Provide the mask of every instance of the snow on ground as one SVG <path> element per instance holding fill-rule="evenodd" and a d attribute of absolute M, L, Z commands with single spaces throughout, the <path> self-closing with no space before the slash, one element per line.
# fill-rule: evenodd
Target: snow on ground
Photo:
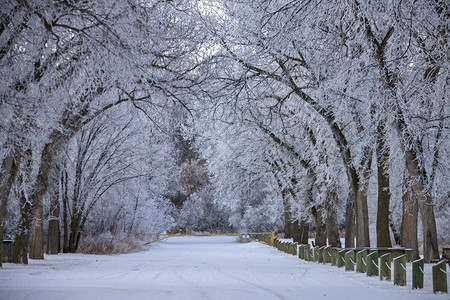
<path fill-rule="evenodd" d="M 0 299 L 171 299 L 336 299 L 359 299 L 363 300 L 378 299 L 450 299 L 448 294 L 433 295 L 430 290 L 411 290 L 410 286 L 406 287 L 397 287 L 391 282 L 381 281 L 377 278 L 345 271 L 341 268 L 303 261 L 293 256 L 279 252 L 275 248 L 256 243 L 236 243 L 236 237 L 174 237 L 153 245 L 147 251 L 123 255 L 97 255 L 65 254 L 46 256 L 44 261 L 33 260 L 27 265 L 4 264 L 0 272 Z"/>

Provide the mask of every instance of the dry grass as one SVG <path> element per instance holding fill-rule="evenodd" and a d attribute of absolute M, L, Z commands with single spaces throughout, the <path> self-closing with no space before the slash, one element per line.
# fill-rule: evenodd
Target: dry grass
<path fill-rule="evenodd" d="M 134 236 L 130 236 L 125 234 L 112 234 L 108 232 L 97 235 L 84 236 L 80 241 L 79 247 L 77 252 L 87 254 L 116 254 L 136 252 L 141 251 L 142 249 L 141 245 L 137 242 Z"/>

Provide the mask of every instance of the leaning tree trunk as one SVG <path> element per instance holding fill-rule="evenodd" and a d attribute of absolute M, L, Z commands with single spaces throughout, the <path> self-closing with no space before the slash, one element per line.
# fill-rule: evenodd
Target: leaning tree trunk
<path fill-rule="evenodd" d="M 389 157 L 389 151 L 386 147 L 384 139 L 385 126 L 383 121 L 381 121 L 377 129 L 378 132 L 377 137 L 377 147 L 376 151 L 378 180 L 378 193 L 377 216 L 376 230 L 377 238 L 377 247 L 384 247 L 388 248 L 392 247 L 390 236 L 389 225 L 390 190 L 388 169 Z"/>

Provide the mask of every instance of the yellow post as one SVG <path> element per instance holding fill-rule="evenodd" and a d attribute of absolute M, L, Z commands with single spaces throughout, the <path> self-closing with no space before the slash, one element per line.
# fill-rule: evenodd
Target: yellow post
<path fill-rule="evenodd" d="M 275 234 L 274 232 L 271 232 L 270 237 L 270 245 L 273 246 L 274 246 L 274 242 Z"/>

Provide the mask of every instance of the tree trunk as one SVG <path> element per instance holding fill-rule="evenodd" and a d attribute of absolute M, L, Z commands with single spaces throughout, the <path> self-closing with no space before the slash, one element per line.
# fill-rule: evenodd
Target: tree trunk
<path fill-rule="evenodd" d="M 61 175 L 61 187 L 62 191 L 61 195 L 63 208 L 63 234 L 64 238 L 63 243 L 63 253 L 68 253 L 69 251 L 69 235 L 68 214 L 68 176 L 66 171 L 64 170 Z"/>
<path fill-rule="evenodd" d="M 368 159 L 369 162 L 367 167 L 363 161 L 360 171 L 360 180 L 357 184 L 356 194 L 355 201 L 356 223 L 356 247 L 370 247 L 369 228 L 367 198 L 368 183 L 368 179 L 370 175 L 370 164 L 371 158 Z"/>
<path fill-rule="evenodd" d="M 296 221 L 292 222 L 292 227 L 291 229 L 293 241 L 298 243 L 300 240 L 300 235 L 299 220 L 294 220 Z"/>
<path fill-rule="evenodd" d="M 44 246 L 43 239 L 43 208 L 42 201 L 38 201 L 38 203 L 35 203 L 34 209 L 35 211 L 32 223 L 31 235 L 30 248 L 30 252 L 29 257 L 32 259 L 44 259 L 43 244 Z"/>
<path fill-rule="evenodd" d="M 385 247 L 389 248 L 392 247 L 390 236 L 389 225 L 390 190 L 388 170 L 389 156 L 389 151 L 386 147 L 384 139 L 384 122 L 381 121 L 377 129 L 378 132 L 377 137 L 377 147 L 376 151 L 378 180 L 378 198 L 376 231 L 377 233 L 377 247 Z"/>
<path fill-rule="evenodd" d="M 354 248 L 355 246 L 355 225 L 354 204 L 354 198 L 353 193 L 354 192 L 350 191 L 346 204 L 345 226 L 345 247 L 348 248 Z"/>
<path fill-rule="evenodd" d="M 292 238 L 293 236 L 291 229 L 292 229 L 292 216 L 291 209 L 288 197 L 285 194 L 287 193 L 282 193 L 286 196 L 283 197 L 284 201 L 283 200 L 284 208 L 284 238 Z"/>
<path fill-rule="evenodd" d="M 47 251 L 47 254 L 58 254 L 60 249 L 60 216 L 59 189 L 59 185 L 55 189 L 53 194 L 51 198 L 48 228 Z"/>
<path fill-rule="evenodd" d="M 70 228 L 69 243 L 68 252 L 71 253 L 75 253 L 77 249 L 77 242 L 79 238 L 78 237 L 80 229 L 81 219 L 81 213 L 73 213 L 73 216 L 71 217 Z"/>
<path fill-rule="evenodd" d="M 16 229 L 15 236 L 15 240 L 14 244 L 12 261 L 15 263 L 21 263 L 28 264 L 28 251 L 29 235 L 31 224 L 33 217 L 33 209 L 32 204 L 26 196 L 26 191 L 24 190 L 26 186 L 26 179 L 31 169 L 32 157 L 31 149 L 24 152 L 23 160 L 25 165 L 21 164 L 22 171 L 20 172 L 18 177 L 19 189 L 20 217 L 19 224 Z"/>
<path fill-rule="evenodd" d="M 308 237 L 309 227 L 307 222 L 302 218 L 293 222 L 292 225 L 293 241 L 298 243 L 301 244 L 308 244 Z"/>
<path fill-rule="evenodd" d="M 411 190 L 411 186 L 407 183 L 406 190 L 402 198 L 403 206 L 403 210 L 401 228 L 401 236 L 400 238 L 401 246 L 408 248 L 413 249 L 413 255 L 414 259 L 419 259 L 418 242 L 418 206 L 417 199 L 415 195 Z"/>
<path fill-rule="evenodd" d="M 329 196 L 326 202 L 326 208 L 327 212 L 326 225 L 328 244 L 334 247 L 341 247 L 341 245 L 337 220 L 337 214 L 336 207 L 337 199 L 337 195 L 335 191 L 333 191 L 328 193 Z"/>
<path fill-rule="evenodd" d="M 16 179 L 18 168 L 17 162 L 19 159 L 17 151 L 13 150 L 8 153 L 8 154 L 3 160 L 0 172 L 0 241 L 2 242 L 3 240 L 5 220 L 7 211 L 7 204 L 11 189 L 13 184 Z M 0 246 L 0 267 L 2 267 L 3 253 L 3 246 Z"/>
<path fill-rule="evenodd" d="M 302 217 L 300 221 L 299 236 L 300 238 L 298 242 L 301 244 L 308 244 L 309 225 L 307 221 Z"/>
<path fill-rule="evenodd" d="M 322 212 L 322 208 L 319 204 L 319 206 L 313 206 L 310 210 L 310 214 L 312 218 L 316 228 L 316 232 L 315 243 L 316 246 L 326 246 L 327 239 L 326 230 L 326 225 Z"/>
<path fill-rule="evenodd" d="M 30 202 L 26 199 L 24 191 L 20 191 L 20 213 L 21 215 L 18 227 L 17 227 L 15 236 L 12 261 L 14 263 L 19 263 L 28 264 L 28 255 L 29 231 L 31 226 L 32 218 L 32 207 Z"/>

